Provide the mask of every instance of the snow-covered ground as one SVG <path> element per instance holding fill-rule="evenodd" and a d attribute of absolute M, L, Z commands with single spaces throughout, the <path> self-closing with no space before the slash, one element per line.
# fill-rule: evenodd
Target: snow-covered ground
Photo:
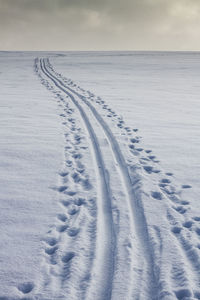
<path fill-rule="evenodd" d="M 131 52 L 71 52 L 65 53 L 29 52 L 0 52 L 0 105 L 1 109 L 0 128 L 0 174 L 1 178 L 0 201 L 1 222 L 0 273 L 0 300 L 35 299 L 40 300 L 75 299 L 101 300 L 158 299 L 200 299 L 200 146 L 199 132 L 200 122 L 199 80 L 200 70 L 199 53 Z"/>

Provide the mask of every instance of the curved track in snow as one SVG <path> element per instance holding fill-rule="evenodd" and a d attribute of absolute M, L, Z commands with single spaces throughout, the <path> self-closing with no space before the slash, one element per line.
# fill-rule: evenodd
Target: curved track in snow
<path fill-rule="evenodd" d="M 150 246 L 147 226 L 143 210 L 135 194 L 134 188 L 134 184 L 131 179 L 125 160 L 118 143 L 109 127 L 91 103 L 86 98 L 69 87 L 61 80 L 54 75 L 48 68 L 46 59 L 41 59 L 39 64 L 44 75 L 48 77 L 55 85 L 59 89 L 67 95 L 78 109 L 83 120 L 91 141 L 95 160 L 98 179 L 101 183 L 100 194 L 97 196 L 103 200 L 101 217 L 100 226 L 104 228 L 102 233 L 100 239 L 104 238 L 104 249 L 98 253 L 98 248 L 96 261 L 101 261 L 104 267 L 97 276 L 96 281 L 101 283 L 100 295 L 96 296 L 99 299 L 112 299 L 112 285 L 116 270 L 115 261 L 116 236 L 113 224 L 112 209 L 112 193 L 110 189 L 110 182 L 112 174 L 105 164 L 105 157 L 108 153 L 103 153 L 100 139 L 97 135 L 97 132 L 100 132 L 100 136 L 104 135 L 109 148 L 110 155 L 116 163 L 117 169 L 119 175 L 118 179 L 123 187 L 127 205 L 131 210 L 130 223 L 131 225 L 130 232 L 134 234 L 134 238 L 137 245 L 138 249 L 134 246 L 135 251 L 139 251 L 144 260 L 139 263 L 143 270 L 142 273 L 143 282 L 147 282 L 144 288 L 151 299 L 156 299 L 157 283 L 153 266 L 154 264 Z M 98 255 L 102 255 L 103 251 L 103 257 L 99 257 Z"/>
<path fill-rule="evenodd" d="M 74 222 L 72 217 L 71 225 L 60 230 L 61 245 L 57 245 L 48 251 L 57 253 L 58 268 L 59 272 L 48 266 L 49 286 L 54 289 L 55 299 L 67 299 L 74 300 L 78 299 L 97 300 L 127 300 L 132 299 L 151 300 L 170 299 L 200 299 L 199 283 L 200 279 L 200 257 L 198 253 L 199 245 L 196 237 L 200 235 L 200 228 L 196 227 L 194 221 L 200 221 L 200 216 L 192 220 L 188 219 L 189 202 L 183 201 L 180 196 L 180 192 L 171 184 L 170 177 L 172 173 L 163 173 L 154 155 L 151 155 L 151 150 L 146 150 L 138 146 L 140 137 L 131 134 L 129 126 L 124 128 L 122 119 L 118 116 L 99 98 L 94 100 L 92 94 L 83 90 L 54 71 L 48 59 L 41 59 L 36 61 L 36 70 L 45 86 L 60 98 L 59 106 L 63 106 L 63 113 L 60 114 L 69 124 L 65 133 L 67 143 L 71 139 L 77 141 L 72 143 L 73 150 L 66 144 L 66 159 L 64 163 L 67 167 L 67 172 L 63 176 L 68 173 L 77 185 L 82 179 L 68 167 L 71 162 L 67 157 L 71 155 L 76 158 L 80 158 L 78 165 L 82 167 L 81 156 L 86 155 L 86 168 L 80 167 L 87 175 L 94 173 L 93 187 L 89 187 L 86 198 L 93 198 L 95 206 L 92 210 L 92 222 L 89 216 L 87 204 L 82 210 L 75 208 L 75 222 L 78 222 L 79 230 L 73 227 Z M 65 185 L 58 188 L 63 197 L 72 196 L 70 201 L 77 205 L 77 198 L 71 193 L 65 193 Z M 85 135 L 88 147 L 76 146 Z M 81 123 L 81 129 L 75 126 L 75 121 Z M 66 228 L 70 237 L 65 239 Z M 64 200 L 64 206 L 68 207 L 68 200 Z M 64 267 L 59 265 L 59 259 L 64 263 Z M 129 143 L 124 147 L 122 140 Z M 76 186 L 81 194 L 85 192 Z M 105 109 L 109 118 L 105 118 Z M 120 140 L 116 135 L 120 134 Z M 74 132 L 76 128 L 78 135 Z"/>
<path fill-rule="evenodd" d="M 78 109 L 85 124 L 85 127 L 90 137 L 95 158 L 97 174 L 98 174 L 98 180 L 100 183 L 100 192 L 99 197 L 102 201 L 101 226 L 102 232 L 101 237 L 101 241 L 104 245 L 104 249 L 101 251 L 103 252 L 100 258 L 102 262 L 102 268 L 101 273 L 103 274 L 103 278 L 101 280 L 101 286 L 102 288 L 100 297 L 103 299 L 110 299 L 112 292 L 112 284 L 113 278 L 115 257 L 114 257 L 116 241 L 112 217 L 112 199 L 109 182 L 109 178 L 104 161 L 103 156 L 99 142 L 92 125 L 85 111 L 72 94 L 70 94 L 60 86 L 58 80 L 51 75 L 46 68 L 44 60 L 40 60 L 41 69 L 46 76 L 53 81 L 56 86 L 69 96 L 75 105 Z"/>

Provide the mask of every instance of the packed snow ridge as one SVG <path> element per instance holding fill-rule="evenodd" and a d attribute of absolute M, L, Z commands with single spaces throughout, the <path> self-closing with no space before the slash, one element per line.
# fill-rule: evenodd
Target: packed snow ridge
<path fill-rule="evenodd" d="M 59 119 L 62 125 L 63 145 L 64 145 L 62 166 L 58 171 L 57 182 L 50 187 L 56 197 L 54 202 L 57 207 L 56 218 L 49 218 L 48 231 L 43 233 L 40 243 L 41 251 L 38 255 L 38 263 L 40 271 L 35 279 L 29 278 L 16 278 L 16 286 L 10 286 L 11 294 L 5 293 L 2 286 L 0 293 L 0 300 L 36 299 L 41 300 L 55 300 L 60 299 L 73 300 L 77 299 L 96 300 L 122 300 L 139 299 L 144 300 L 169 299 L 200 299 L 200 213 L 192 216 L 190 201 L 186 201 L 182 196 L 182 191 L 192 189 L 191 185 L 187 182 L 178 187 L 174 181 L 174 173 L 163 170 L 158 159 L 150 149 L 145 149 L 142 145 L 138 128 L 130 128 L 114 109 L 105 103 L 103 99 L 84 89 L 56 71 L 48 58 L 36 58 L 34 64 L 34 70 L 42 84 L 56 100 Z"/>

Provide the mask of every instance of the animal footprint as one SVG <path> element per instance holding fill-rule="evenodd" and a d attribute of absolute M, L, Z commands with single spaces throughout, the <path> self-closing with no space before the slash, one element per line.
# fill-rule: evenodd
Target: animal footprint
<path fill-rule="evenodd" d="M 71 167 L 72 165 L 72 161 L 71 160 L 67 160 L 66 162 L 67 166 Z"/>
<path fill-rule="evenodd" d="M 18 285 L 18 290 L 22 292 L 23 294 L 27 294 L 31 292 L 33 290 L 34 286 L 35 285 L 31 282 L 26 282 Z"/>
<path fill-rule="evenodd" d="M 45 241 L 49 246 L 53 246 L 56 245 L 57 241 L 57 239 L 52 237 L 48 237 L 50 238 L 46 238 Z"/>
<path fill-rule="evenodd" d="M 57 191 L 61 193 L 65 191 L 68 187 L 63 185 L 64 186 L 60 186 L 56 188 Z"/>
<path fill-rule="evenodd" d="M 180 204 L 185 205 L 189 205 L 189 201 L 186 201 L 184 200 L 180 202 L 182 203 Z"/>
<path fill-rule="evenodd" d="M 161 183 L 158 185 L 162 188 L 164 188 L 168 185 L 167 184 Z"/>
<path fill-rule="evenodd" d="M 92 189 L 92 186 L 88 178 L 84 179 L 83 180 L 82 178 L 81 183 L 84 189 L 88 191 L 88 190 Z"/>
<path fill-rule="evenodd" d="M 77 144 L 80 144 L 81 140 L 81 137 L 79 135 L 75 135 L 75 137 L 74 138 Z"/>
<path fill-rule="evenodd" d="M 77 153 L 73 154 L 73 156 L 74 159 L 78 159 L 82 158 L 82 155 L 80 153 Z"/>
<path fill-rule="evenodd" d="M 132 143 L 139 143 L 139 139 L 133 138 L 130 140 Z"/>
<path fill-rule="evenodd" d="M 151 174 L 153 171 L 153 167 L 151 166 L 143 166 L 144 170 L 149 174 Z"/>
<path fill-rule="evenodd" d="M 58 174 L 62 177 L 64 177 L 68 175 L 70 173 L 66 172 L 61 172 Z"/>
<path fill-rule="evenodd" d="M 163 183 L 167 184 L 172 182 L 169 180 L 169 179 L 165 178 L 163 179 L 159 182 Z"/>
<path fill-rule="evenodd" d="M 191 228 L 193 223 L 192 221 L 185 221 L 187 222 L 183 223 L 183 226 L 186 228 Z"/>
<path fill-rule="evenodd" d="M 136 148 L 135 147 L 133 144 L 129 144 L 129 148 L 132 149 Z"/>
<path fill-rule="evenodd" d="M 154 169 L 152 166 L 146 165 L 142 167 L 144 168 L 144 169 L 148 174 L 157 173 L 155 174 L 160 173 L 160 170 L 158 169 Z"/>
<path fill-rule="evenodd" d="M 182 185 L 183 190 L 184 189 L 188 189 L 193 187 L 190 185 L 184 184 L 186 185 Z"/>
<path fill-rule="evenodd" d="M 176 296 L 178 300 L 188 299 L 192 299 L 192 294 L 190 290 L 186 289 L 181 289 L 177 291 L 175 291 Z"/>
<path fill-rule="evenodd" d="M 85 204 L 85 199 L 83 198 L 79 198 L 75 200 L 75 204 L 78 206 L 80 206 L 84 204 Z"/>
<path fill-rule="evenodd" d="M 147 150 L 144 152 L 149 153 L 153 152 L 151 151 L 153 150 Z"/>
<path fill-rule="evenodd" d="M 127 132 L 131 132 L 131 129 L 129 127 L 125 127 L 125 129 Z"/>
<path fill-rule="evenodd" d="M 65 222 L 66 222 L 67 218 L 68 217 L 64 214 L 58 214 L 57 217 L 60 221 Z"/>
<path fill-rule="evenodd" d="M 149 159 L 145 157 L 141 157 L 140 162 L 144 164 L 144 162 L 148 162 L 149 160 Z"/>
<path fill-rule="evenodd" d="M 182 206 L 176 206 L 178 207 L 173 207 L 175 210 L 181 214 L 184 214 L 186 212 L 186 208 L 185 208 Z"/>
<path fill-rule="evenodd" d="M 62 200 L 61 202 L 63 206 L 68 207 L 71 203 L 71 201 L 69 200 Z"/>
<path fill-rule="evenodd" d="M 136 148 L 136 151 L 140 151 L 139 152 L 143 151 L 143 148 Z"/>
<path fill-rule="evenodd" d="M 69 229 L 68 231 L 68 235 L 72 237 L 77 235 L 79 232 L 80 231 L 79 228 L 74 228 L 76 227 Z"/>
<path fill-rule="evenodd" d="M 74 252 L 69 252 L 65 254 L 62 258 L 62 262 L 65 263 L 65 264 L 69 262 L 74 258 L 75 254 Z"/>
<path fill-rule="evenodd" d="M 45 249 L 45 253 L 49 255 L 52 255 L 57 251 L 58 247 L 57 246 L 53 246 L 55 247 L 47 248 Z"/>
<path fill-rule="evenodd" d="M 149 155 L 149 157 L 148 155 L 149 159 L 153 160 L 157 157 L 154 155 Z"/>
<path fill-rule="evenodd" d="M 61 226 L 57 226 L 56 230 L 61 233 L 65 231 L 66 231 L 66 230 L 68 227 L 68 225 L 59 225 Z"/>
<path fill-rule="evenodd" d="M 75 183 L 79 183 L 81 180 L 81 178 L 79 174 L 75 172 L 75 173 L 72 174 L 72 177 Z"/>
<path fill-rule="evenodd" d="M 155 173 L 159 173 L 162 172 L 158 169 L 153 169 L 153 172 Z"/>
<path fill-rule="evenodd" d="M 160 192 L 154 191 L 155 192 L 151 192 L 151 196 L 155 199 L 160 200 L 162 200 L 162 194 Z"/>
<path fill-rule="evenodd" d="M 179 234 L 180 233 L 182 228 L 177 226 L 173 226 L 175 227 L 172 227 L 171 231 L 176 234 Z"/>
<path fill-rule="evenodd" d="M 70 196 L 73 196 L 77 193 L 74 191 L 69 191 L 65 193 Z"/>
<path fill-rule="evenodd" d="M 75 215 L 79 210 L 79 208 L 77 206 L 73 205 L 68 209 L 68 213 L 71 215 Z"/>

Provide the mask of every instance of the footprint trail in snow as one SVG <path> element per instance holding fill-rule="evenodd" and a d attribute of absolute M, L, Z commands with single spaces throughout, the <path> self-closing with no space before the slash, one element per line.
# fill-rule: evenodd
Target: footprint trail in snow
<path fill-rule="evenodd" d="M 181 189 L 188 189 L 192 187 L 186 184 L 179 188 L 173 184 L 173 172 L 166 173 L 159 167 L 159 161 L 150 149 L 144 149 L 141 145 L 141 139 L 137 128 L 131 128 L 126 126 L 122 118 L 100 98 L 82 89 L 71 80 L 64 78 L 54 70 L 48 59 L 35 59 L 35 69 L 42 82 L 56 97 L 58 103 L 65 141 L 65 152 L 63 164 L 63 169 L 59 171 L 58 184 L 53 187 L 57 192 L 60 212 L 50 226 L 50 230 L 44 238 L 43 273 L 41 277 L 41 286 L 37 288 L 37 295 L 38 299 L 120 299 L 200 299 L 200 219 L 198 215 L 190 219 L 187 212 L 190 208 L 190 203 L 181 199 Z"/>

